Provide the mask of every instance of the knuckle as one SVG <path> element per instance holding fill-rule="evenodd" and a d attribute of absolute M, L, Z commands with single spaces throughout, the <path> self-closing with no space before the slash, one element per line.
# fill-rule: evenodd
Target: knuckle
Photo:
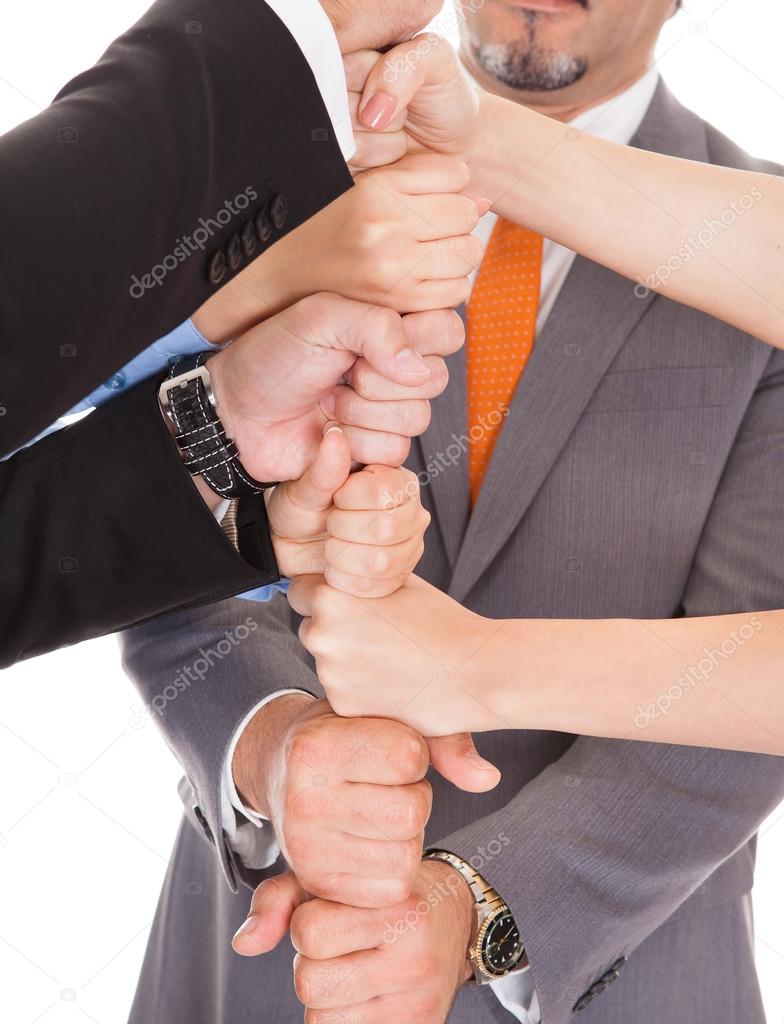
<path fill-rule="evenodd" d="M 472 287 L 470 279 L 466 276 L 457 280 L 449 287 L 450 297 L 449 304 L 453 306 L 460 306 L 467 302 L 470 296 Z"/>
<path fill-rule="evenodd" d="M 418 544 L 416 549 L 415 554 L 414 566 L 418 565 L 422 558 L 425 552 L 425 547 L 424 536 L 422 536 Z"/>
<path fill-rule="evenodd" d="M 348 885 L 346 880 L 334 873 L 317 873 L 307 880 L 306 890 L 312 895 L 325 900 L 337 902 L 346 902 L 350 903 L 352 886 Z"/>
<path fill-rule="evenodd" d="M 439 974 L 441 966 L 435 953 L 429 950 L 420 949 L 415 957 L 410 957 L 407 964 L 401 966 L 405 973 L 405 981 L 414 988 L 422 987 Z M 425 1016 L 416 1015 L 413 1019 L 420 1023 L 429 1020 L 429 1015 Z M 429 999 L 428 995 L 421 993 L 418 998 L 424 1001 Z"/>
<path fill-rule="evenodd" d="M 459 350 L 465 342 L 466 334 L 465 324 L 457 312 L 453 310 L 449 310 L 444 321 L 444 342 L 447 353 L 453 353 Z"/>
<path fill-rule="evenodd" d="M 287 761 L 297 763 L 298 765 L 319 766 L 325 762 L 328 753 L 323 739 L 319 732 L 310 728 L 305 728 L 295 732 L 288 741 L 287 754 Z"/>
<path fill-rule="evenodd" d="M 388 290 L 400 282 L 401 278 L 407 276 L 402 271 L 400 262 L 392 256 L 388 255 L 381 255 L 375 257 L 373 262 L 375 283 L 384 290 Z M 373 246 L 373 252 L 377 250 L 377 246 Z"/>
<path fill-rule="evenodd" d="M 352 589 L 352 593 L 357 597 L 371 597 L 376 596 L 378 585 L 378 579 L 374 577 L 364 576 L 352 576 L 348 584 Z"/>
<path fill-rule="evenodd" d="M 354 391 L 362 397 L 369 398 L 368 389 L 371 385 L 371 381 L 374 377 L 374 373 L 367 362 L 364 358 L 359 358 L 351 370 L 351 385 Z"/>
<path fill-rule="evenodd" d="M 422 843 L 420 839 L 407 840 L 401 844 L 397 855 L 401 877 L 406 881 L 408 885 L 412 884 L 419 869 L 421 863 L 422 851 Z"/>
<path fill-rule="evenodd" d="M 475 235 L 472 234 L 467 236 L 463 246 L 464 251 L 462 253 L 463 258 L 474 268 L 480 265 L 483 259 L 484 253 L 484 248 L 480 239 Z"/>
<path fill-rule="evenodd" d="M 431 375 L 429 384 L 431 395 L 434 398 L 442 394 L 447 388 L 449 381 L 449 371 L 446 362 L 440 357 L 433 361 L 431 368 Z"/>
<path fill-rule="evenodd" d="M 311 974 L 311 969 L 305 959 L 301 956 L 297 956 L 294 961 L 293 972 L 294 987 L 297 997 L 303 1005 L 310 1005 L 313 998 L 313 986 Z"/>
<path fill-rule="evenodd" d="M 470 167 L 463 160 L 456 156 L 444 155 L 440 155 L 439 158 L 441 162 L 440 174 L 448 181 L 453 191 L 458 192 L 465 188 L 469 184 L 471 177 Z"/>
<path fill-rule="evenodd" d="M 409 812 L 409 827 L 418 835 L 423 831 L 428 821 L 432 805 L 432 789 L 429 783 L 425 781 L 420 784 L 417 791 Z"/>
<path fill-rule="evenodd" d="M 404 726 L 405 730 L 397 740 L 396 745 L 396 758 L 399 769 L 403 777 L 413 782 L 421 779 L 426 772 L 429 762 L 428 748 L 423 738 L 413 730 Z"/>
<path fill-rule="evenodd" d="M 291 941 L 297 951 L 306 957 L 314 959 L 318 957 L 325 945 L 325 931 L 314 914 L 307 911 L 308 904 L 304 904 L 295 913 L 292 919 L 290 927 Z"/>
<path fill-rule="evenodd" d="M 388 456 L 389 462 L 393 465 L 399 464 L 405 461 L 408 457 L 410 451 L 411 443 L 410 438 L 398 435 L 392 435 L 388 443 Z"/>
<path fill-rule="evenodd" d="M 411 893 L 411 879 L 399 877 L 386 880 L 383 887 L 384 898 L 392 905 L 396 906 L 406 901 L 409 897 Z"/>
<path fill-rule="evenodd" d="M 368 336 L 377 335 L 381 337 L 391 337 L 399 331 L 401 320 L 400 315 L 391 309 L 379 306 L 369 306 L 363 318 L 363 325 Z"/>
<path fill-rule="evenodd" d="M 374 522 L 373 527 L 373 536 L 376 543 L 383 544 L 391 544 L 397 539 L 398 533 L 397 509 L 379 515 Z"/>
<path fill-rule="evenodd" d="M 411 1020 L 416 1022 L 416 1024 L 430 1024 L 439 1019 L 439 1000 L 436 993 L 421 993 L 415 998 L 411 1005 Z"/>
<path fill-rule="evenodd" d="M 383 547 L 374 547 L 371 552 L 368 559 L 369 563 L 368 570 L 371 575 L 382 578 L 391 572 L 395 564 L 395 560 L 394 553 Z"/>

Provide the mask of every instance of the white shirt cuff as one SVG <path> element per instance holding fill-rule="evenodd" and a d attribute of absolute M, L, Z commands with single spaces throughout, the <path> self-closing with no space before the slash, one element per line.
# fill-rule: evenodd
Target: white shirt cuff
<path fill-rule="evenodd" d="M 249 711 L 234 734 L 223 767 L 221 787 L 221 816 L 223 828 L 229 845 L 247 868 L 255 870 L 263 870 L 273 865 L 281 852 L 269 820 L 244 805 L 237 791 L 231 768 L 236 747 L 243 732 L 257 712 L 277 698 L 289 694 L 303 694 L 312 695 L 301 689 L 285 689 L 276 692 L 263 699 Z M 246 819 L 238 825 L 236 812 Z"/>
<path fill-rule="evenodd" d="M 532 975 L 530 969 L 521 974 L 514 975 L 491 982 L 490 986 L 503 1007 L 510 1013 L 522 1024 L 541 1024 L 541 1013 Z"/>
<path fill-rule="evenodd" d="M 215 518 L 220 525 L 229 509 L 231 503 L 231 499 L 223 499 L 221 502 L 213 512 Z"/>
<path fill-rule="evenodd" d="M 318 0 L 267 0 L 268 4 L 291 33 L 311 68 L 331 120 L 334 132 L 345 160 L 349 162 L 356 152 L 350 113 L 344 67 L 340 48 L 329 18 Z"/>

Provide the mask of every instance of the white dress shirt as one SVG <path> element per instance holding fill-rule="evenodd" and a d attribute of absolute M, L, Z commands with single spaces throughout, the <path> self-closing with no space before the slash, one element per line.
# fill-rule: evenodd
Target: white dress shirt
<path fill-rule="evenodd" d="M 344 157 L 347 162 L 354 156 L 355 147 L 341 51 L 329 18 L 318 0 L 267 0 L 268 5 L 286 26 L 310 65 L 331 120 L 334 131 Z"/>
<path fill-rule="evenodd" d="M 338 133 L 339 125 L 350 125 L 350 121 L 340 121 L 342 109 L 348 110 L 342 66 L 336 46 L 329 46 L 320 38 L 322 30 L 331 28 L 319 4 L 312 0 L 297 6 L 296 18 L 282 0 L 270 4 L 287 24 L 310 62 Z M 280 854 L 270 823 L 243 805 L 236 790 L 231 771 L 232 758 L 240 735 L 252 717 L 270 701 L 283 694 L 302 691 L 283 690 L 269 696 L 250 711 L 235 735 L 224 766 L 222 794 L 223 825 L 232 847 L 248 867 L 260 869 L 271 866 Z M 628 144 L 636 133 L 646 113 L 658 84 L 658 72 L 652 67 L 627 90 L 610 100 L 580 114 L 570 123 L 572 127 L 618 143 Z M 537 334 L 542 330 L 571 268 L 576 253 L 545 238 L 544 243 Z M 541 1015 L 531 971 L 492 982 L 491 986 L 502 1005 L 522 1024 L 540 1024 Z M 497 219 L 496 214 L 488 213 L 482 219 L 475 232 L 486 245 Z M 312 20 L 302 12 L 316 6 L 323 17 Z M 340 137 L 344 153 L 353 148 L 353 144 Z M 237 826 L 235 811 L 246 820 Z M 519 925 L 524 942 L 524 919 Z M 323 66 L 319 64 L 320 54 L 325 58 Z"/>

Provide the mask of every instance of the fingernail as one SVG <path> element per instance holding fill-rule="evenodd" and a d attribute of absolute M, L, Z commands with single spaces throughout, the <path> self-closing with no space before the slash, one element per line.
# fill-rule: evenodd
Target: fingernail
<path fill-rule="evenodd" d="M 419 355 L 414 349 L 408 347 L 401 350 L 396 354 L 395 359 L 398 366 L 405 373 L 422 377 L 428 375 L 430 371 L 425 363 Z"/>
<path fill-rule="evenodd" d="M 323 436 L 325 437 L 334 432 L 343 433 L 341 425 L 333 423 L 326 424 Z"/>
<path fill-rule="evenodd" d="M 469 192 L 465 192 L 464 195 L 473 200 L 477 207 L 478 213 L 480 217 L 485 215 L 491 208 L 493 204 L 491 200 L 483 197 L 476 196 Z"/>
<path fill-rule="evenodd" d="M 234 935 L 234 940 L 247 935 L 255 930 L 259 922 L 259 918 L 255 915 L 250 915 Z"/>
<path fill-rule="evenodd" d="M 486 771 L 491 771 L 498 774 L 498 768 L 490 762 L 483 758 L 475 749 L 466 754 L 466 760 L 474 767 L 479 770 Z"/>
<path fill-rule="evenodd" d="M 359 118 L 360 122 L 366 127 L 376 130 L 382 129 L 388 125 L 394 114 L 397 104 L 395 97 L 382 92 L 373 95 L 362 111 Z"/>

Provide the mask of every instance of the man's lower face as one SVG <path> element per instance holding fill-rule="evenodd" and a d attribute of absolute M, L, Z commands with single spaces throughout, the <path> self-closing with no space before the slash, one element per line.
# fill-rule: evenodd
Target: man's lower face
<path fill-rule="evenodd" d="M 482 7 L 466 11 L 465 38 L 478 65 L 495 79 L 513 88 L 534 91 L 550 91 L 571 85 L 584 75 L 588 65 L 587 55 L 583 52 L 587 23 L 590 16 L 586 0 L 487 0 Z"/>

